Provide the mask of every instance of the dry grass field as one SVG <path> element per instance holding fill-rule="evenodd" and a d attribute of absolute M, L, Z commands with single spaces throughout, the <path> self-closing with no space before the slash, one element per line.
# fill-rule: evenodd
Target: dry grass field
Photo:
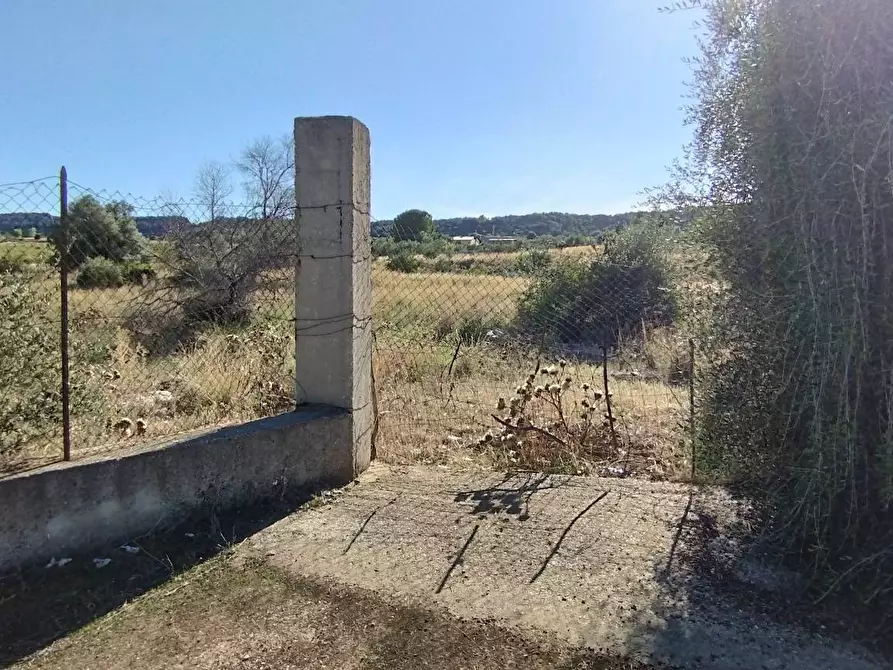
<path fill-rule="evenodd" d="M 439 343 L 432 337 L 429 342 L 389 340 L 379 341 L 373 358 L 379 410 L 378 456 L 387 462 L 402 464 L 422 463 L 546 470 L 579 475 L 614 467 L 617 474 L 645 473 L 656 478 L 676 479 L 686 476 L 687 451 L 679 446 L 686 418 L 687 388 L 670 384 L 654 370 L 654 376 L 624 367 L 618 360 L 609 363 L 608 385 L 619 446 L 616 450 L 602 431 L 600 449 L 591 451 L 541 440 L 525 440 L 526 450 L 493 441 L 481 445 L 481 438 L 501 428 L 492 415 L 499 412 L 500 398 L 507 402 L 537 365 L 537 352 L 485 341 L 463 345 Z M 575 382 L 565 397 L 564 407 L 578 413 L 581 407 L 583 383 L 594 389 L 603 389 L 603 371 L 600 363 L 575 361 L 561 371 Z M 554 407 L 541 403 L 531 414 L 543 425 L 558 418 Z M 667 350 L 666 357 L 676 354 Z"/>
<path fill-rule="evenodd" d="M 469 252 L 453 254 L 452 259 L 456 261 L 469 260 L 476 260 L 483 263 L 501 263 L 507 261 L 513 261 L 522 255 L 525 251 L 483 251 L 481 252 Z M 599 255 L 602 251 L 601 247 L 594 245 L 580 245 L 550 249 L 546 251 L 554 261 L 570 259 L 590 259 Z"/>
<path fill-rule="evenodd" d="M 656 333 L 646 351 L 610 360 L 609 385 L 620 448 L 593 455 L 530 442 L 528 454 L 479 444 L 481 436 L 499 427 L 492 417 L 500 397 L 510 397 L 543 355 L 514 340 L 512 332 L 518 301 L 531 282 L 528 277 L 481 273 L 393 272 L 378 258 L 372 271 L 375 332 L 374 370 L 379 410 L 378 456 L 388 462 L 458 463 L 472 466 L 537 467 L 565 472 L 582 472 L 609 466 L 629 470 L 633 461 L 653 475 L 672 477 L 685 466 L 678 444 L 685 388 L 668 384 L 666 370 L 679 342 Z M 283 272 L 267 277 L 252 297 L 254 316 L 249 326 L 178 330 L 181 298 L 162 275 L 147 284 L 105 289 L 73 288 L 70 292 L 73 397 L 72 440 L 74 457 L 161 440 L 181 433 L 245 421 L 285 411 L 292 406 L 294 358 L 292 274 Z M 0 468 L 9 472 L 60 459 L 61 426 L 49 422 L 21 448 L 2 452 Z M 29 286 L 40 306 L 36 316 L 48 331 L 55 334 L 59 321 L 58 279 L 50 272 L 32 276 Z M 603 374 L 599 361 L 577 355 L 568 370 L 576 382 L 603 388 Z M 555 256 L 582 258 L 597 251 L 589 246 L 551 251 Z M 503 264 L 513 253 L 477 253 L 475 260 Z M 650 362 L 634 358 L 644 353 Z"/>
<path fill-rule="evenodd" d="M 624 346 L 608 362 L 608 381 L 618 445 L 593 453 L 530 439 L 523 450 L 504 448 L 494 442 L 481 446 L 479 438 L 501 427 L 493 419 L 500 398 L 509 399 L 539 363 L 542 367 L 556 362 L 557 358 L 515 339 L 511 329 L 519 299 L 531 283 L 528 277 L 477 273 L 470 274 L 425 272 L 409 274 L 391 272 L 380 259 L 373 272 L 376 343 L 374 367 L 379 409 L 378 457 L 397 464 L 419 462 L 474 466 L 516 467 L 575 473 L 610 470 L 618 473 L 645 472 L 656 478 L 680 478 L 687 475 L 688 453 L 681 445 L 687 420 L 688 388 L 670 381 L 680 364 L 687 366 L 687 342 L 672 329 L 660 329 Z M 582 355 L 559 354 L 571 361 L 565 373 L 574 379 L 574 388 L 584 383 L 603 390 L 605 376 L 595 351 Z M 504 267 L 523 252 L 480 252 L 454 256 L 453 261 L 467 258 Z M 552 258 L 585 259 L 597 256 L 600 250 L 587 246 L 550 250 Z M 540 407 L 540 420 L 551 421 L 555 409 Z M 570 395 L 565 402 L 578 410 L 581 399 Z"/>

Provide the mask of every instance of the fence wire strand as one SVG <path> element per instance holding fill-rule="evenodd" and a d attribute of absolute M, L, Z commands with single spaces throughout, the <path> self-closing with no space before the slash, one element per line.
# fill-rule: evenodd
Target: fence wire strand
<path fill-rule="evenodd" d="M 54 265 L 54 249 L 46 234 L 57 222 L 60 205 L 58 176 L 31 181 L 0 185 L 0 299 L 0 474 L 12 470 L 30 468 L 61 459 L 63 451 L 61 376 L 61 326 L 58 273 Z"/>
<path fill-rule="evenodd" d="M 378 255 L 373 264 L 374 362 L 379 418 L 377 455 L 396 462 L 467 463 L 572 474 L 641 475 L 659 479 L 688 477 L 690 453 L 689 385 L 692 381 L 688 337 L 674 326 L 676 308 L 669 299 L 669 291 L 639 266 L 625 265 L 608 258 L 603 244 L 532 252 L 524 250 L 522 240 L 511 241 L 452 250 L 432 258 L 406 251 Z"/>
<path fill-rule="evenodd" d="M 71 438 L 74 457 L 151 442 L 194 431 L 273 415 L 294 408 L 295 268 L 299 253 L 294 218 L 264 219 L 252 207 L 216 203 L 213 213 L 206 203 L 137 198 L 120 193 L 95 191 L 69 181 L 69 207 L 65 227 L 60 227 L 58 178 L 0 186 L 0 289 L 3 354 L 0 466 L 5 473 L 59 460 L 63 452 L 60 345 L 61 315 L 59 275 L 63 265 L 68 271 Z"/>
<path fill-rule="evenodd" d="M 295 321 L 295 271 L 302 258 L 323 258 L 300 252 L 295 214 L 348 206 L 345 202 L 299 208 L 271 219 L 242 204 L 140 198 L 69 183 L 66 225 L 59 227 L 60 179 L 51 178 L 0 186 L 0 263 L 4 336 L 2 469 L 8 472 L 60 459 L 63 441 L 60 356 L 62 321 L 59 272 L 67 270 L 71 444 L 74 457 L 161 440 L 193 431 L 270 416 L 295 407 L 295 337 L 328 336 L 370 323 L 351 314 Z M 690 364 L 687 337 L 674 326 L 675 309 L 660 278 L 601 244 L 532 251 L 512 239 L 473 247 L 441 240 L 438 255 L 426 249 L 383 251 L 380 236 L 360 245 L 352 262 L 372 265 L 376 455 L 392 462 L 477 463 L 506 468 L 671 478 L 687 472 Z"/>

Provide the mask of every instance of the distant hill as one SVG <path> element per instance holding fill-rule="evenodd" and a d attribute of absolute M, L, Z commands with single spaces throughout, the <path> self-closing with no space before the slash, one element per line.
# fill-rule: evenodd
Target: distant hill
<path fill-rule="evenodd" d="M 134 220 L 137 228 L 142 235 L 148 238 L 162 238 L 174 232 L 183 226 L 190 224 L 190 220 L 184 216 L 146 216 L 142 217 L 135 217 Z"/>
<path fill-rule="evenodd" d="M 553 212 L 491 217 L 463 217 L 434 220 L 436 227 L 443 234 L 449 236 L 471 235 L 476 233 L 505 236 L 550 235 L 554 236 L 573 235 L 596 235 L 601 232 L 628 223 L 636 216 L 635 212 L 612 215 L 585 215 Z M 373 221 L 372 228 L 372 236 L 387 236 L 393 224 L 393 220 Z"/>
<path fill-rule="evenodd" d="M 27 230 L 33 227 L 40 233 L 47 233 L 56 223 L 58 218 L 46 213 L 26 213 L 4 213 L 0 214 L 0 232 L 10 232 L 16 229 L 20 229 Z"/>
<path fill-rule="evenodd" d="M 461 236 L 475 234 L 524 237 L 530 235 L 542 236 L 595 235 L 603 231 L 627 224 L 636 216 L 635 212 L 610 215 L 586 215 L 553 212 L 491 217 L 461 217 L 435 220 L 435 224 L 441 233 L 448 236 Z M 25 229 L 34 228 L 45 235 L 57 222 L 59 218 L 46 213 L 22 213 L 0 213 L 0 232 L 9 232 L 17 228 Z M 140 234 L 150 238 L 164 237 L 182 226 L 191 223 L 185 216 L 144 216 L 134 218 Z M 393 224 L 392 220 L 373 221 L 372 236 L 387 236 Z"/>
<path fill-rule="evenodd" d="M 58 222 L 58 217 L 45 213 L 4 213 L 0 214 L 0 233 L 7 233 L 17 229 L 28 230 L 33 227 L 38 233 L 47 234 Z M 191 223 L 188 218 L 181 216 L 147 216 L 134 218 L 137 228 L 144 237 L 155 238 L 164 237 L 183 225 Z"/>

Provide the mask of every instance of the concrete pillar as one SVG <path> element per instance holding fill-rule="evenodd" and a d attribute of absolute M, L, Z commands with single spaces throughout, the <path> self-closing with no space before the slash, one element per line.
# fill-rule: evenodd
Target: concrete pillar
<path fill-rule="evenodd" d="M 368 129 L 355 118 L 330 116 L 295 118 L 295 186 L 299 249 L 296 285 L 296 396 L 298 403 L 319 403 L 347 409 L 353 417 L 353 443 L 345 448 L 342 475 L 352 478 L 369 465 L 374 417 L 372 395 L 372 314 L 370 199 L 370 138 Z"/>

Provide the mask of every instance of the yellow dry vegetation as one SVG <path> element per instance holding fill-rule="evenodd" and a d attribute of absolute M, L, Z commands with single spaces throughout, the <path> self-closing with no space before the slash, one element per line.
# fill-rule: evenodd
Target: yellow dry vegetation
<path fill-rule="evenodd" d="M 529 282 L 526 278 L 481 274 L 439 273 L 415 273 L 409 274 L 391 271 L 385 268 L 383 263 L 377 261 L 373 270 L 373 316 L 383 319 L 408 315 L 425 319 L 467 315 L 476 313 L 507 322 L 514 317 L 518 298 L 527 287 Z"/>
<path fill-rule="evenodd" d="M 512 460 L 509 450 L 492 443 L 482 446 L 479 438 L 500 428 L 494 418 L 501 398 L 509 400 L 537 364 L 536 352 L 522 353 L 484 342 L 457 348 L 446 344 L 390 341 L 378 342 L 373 358 L 379 413 L 377 456 L 395 464 L 426 463 L 478 467 L 521 467 L 532 464 Z M 613 465 L 671 479 L 685 477 L 687 456 L 679 446 L 680 426 L 684 421 L 688 390 L 683 386 L 669 384 L 660 377 L 636 376 L 611 364 L 608 383 L 620 449 L 605 455 L 601 463 L 585 462 L 554 443 L 549 446 L 549 453 L 535 457 L 537 468 L 570 473 L 591 472 L 601 466 Z M 596 362 L 579 362 L 568 366 L 565 373 L 573 379 L 575 389 L 585 382 L 595 389 L 603 389 L 603 366 Z M 565 399 L 569 408 L 579 404 L 580 398 L 572 391 Z M 556 417 L 539 416 L 544 423 Z M 540 361 L 541 366 L 555 361 Z"/>
<path fill-rule="evenodd" d="M 73 412 L 73 444 L 75 455 L 155 441 L 193 430 L 241 422 L 287 410 L 291 405 L 294 363 L 291 278 L 274 276 L 255 293 L 256 319 L 246 327 L 206 327 L 179 339 L 168 349 L 140 333 L 139 315 L 176 320 L 180 296 L 163 281 L 109 289 L 71 290 L 72 340 L 77 343 L 72 361 L 89 401 Z M 379 413 L 377 456 L 391 463 L 449 463 L 485 467 L 504 467 L 513 464 L 506 450 L 479 447 L 480 436 L 497 427 L 492 416 L 500 397 L 509 397 L 536 365 L 537 353 L 509 339 L 519 299 L 531 282 L 526 277 L 471 273 L 401 273 L 388 270 L 380 259 L 373 264 L 373 312 L 376 334 L 373 364 Z M 678 359 L 679 339 L 675 332 L 651 332 L 643 352 L 611 363 L 609 382 L 617 428 L 624 445 L 636 445 L 605 460 L 620 463 L 634 457 L 648 465 L 658 464 L 670 478 L 683 469 L 679 427 L 685 410 L 685 388 L 667 383 L 667 371 Z M 576 381 L 602 387 L 602 368 L 596 356 L 580 356 L 568 370 Z M 58 435 L 49 443 L 36 444 L 16 462 L 58 458 Z M 59 304 L 55 277 L 45 278 L 47 322 L 57 323 Z M 552 469 L 573 472 L 583 467 L 578 460 L 556 451 Z M 588 246 L 552 251 L 556 256 L 581 258 L 598 251 Z M 622 376 L 623 370 L 658 369 L 652 377 Z M 499 262 L 511 254 L 497 254 Z M 486 254 L 468 254 L 480 260 Z"/>
<path fill-rule="evenodd" d="M 489 263 L 498 264 L 516 260 L 525 251 L 508 251 L 502 252 L 494 251 L 468 252 L 454 254 L 451 258 L 456 261 L 476 261 L 483 264 Z M 550 257 L 556 261 L 568 259 L 573 260 L 594 258 L 602 252 L 602 247 L 598 245 L 580 245 L 576 246 L 548 249 L 547 251 Z"/>

